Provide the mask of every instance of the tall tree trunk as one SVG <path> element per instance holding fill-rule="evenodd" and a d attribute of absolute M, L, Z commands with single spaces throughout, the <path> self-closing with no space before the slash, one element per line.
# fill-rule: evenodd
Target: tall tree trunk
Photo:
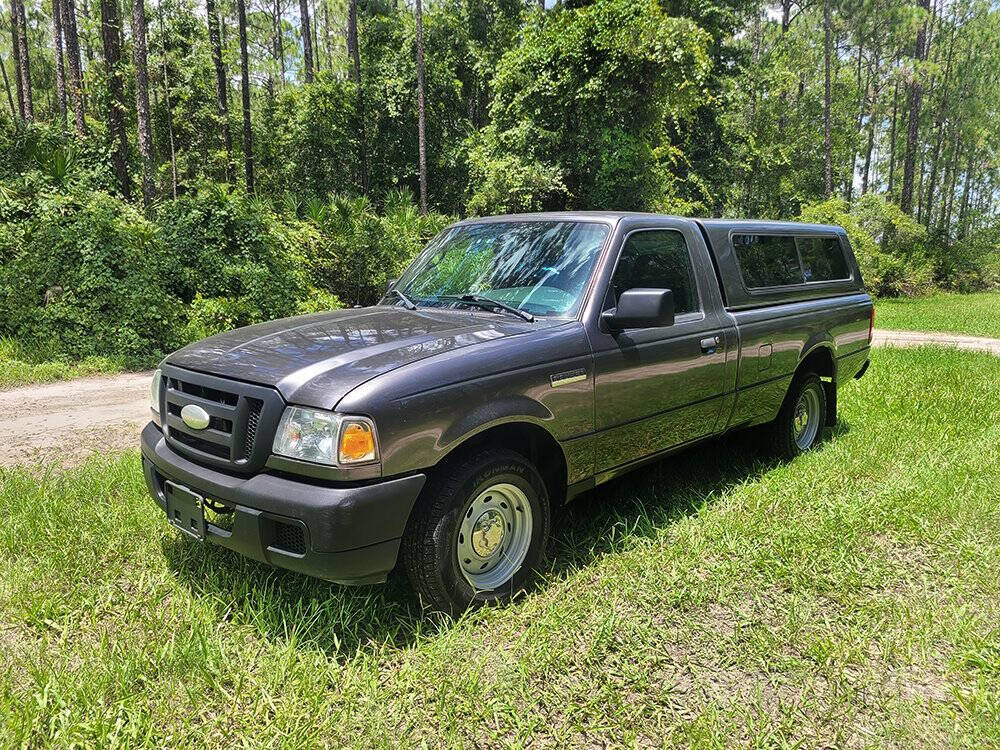
<path fill-rule="evenodd" d="M 919 124 L 922 93 L 922 87 L 919 70 L 914 70 L 912 80 L 909 86 L 909 109 L 907 139 L 904 155 L 904 162 L 903 181 L 900 198 L 900 208 L 907 214 L 912 214 L 916 160 L 919 132 Z M 925 21 L 918 32 L 916 39 L 914 61 L 915 66 L 925 60 L 927 51 L 925 47 L 929 22 Z M 920 0 L 920 7 L 924 10 L 929 12 L 929 0 Z"/>
<path fill-rule="evenodd" d="M 971 181 L 973 180 L 973 171 L 975 163 L 975 147 L 969 149 L 963 180 L 963 191 L 959 213 L 959 218 L 958 239 L 964 239 L 967 231 L 967 223 Z"/>
<path fill-rule="evenodd" d="M 312 37 L 312 44 L 314 68 L 315 73 L 319 72 L 321 68 L 321 58 L 319 40 L 319 17 L 316 11 L 316 5 L 315 0 L 312 0 L 310 19 L 311 19 Z"/>
<path fill-rule="evenodd" d="M 415 4 L 416 20 L 416 47 L 417 81 L 418 125 L 419 194 L 421 215 L 427 215 L 427 176 L 426 153 L 425 106 L 424 71 L 423 22 L 422 17 L 422 0 L 416 0 Z"/>
<path fill-rule="evenodd" d="M 132 193 L 127 169 L 128 149 L 125 121 L 125 108 L 121 68 L 120 23 L 117 0 L 101 0 L 101 33 L 108 93 L 108 130 L 113 146 L 111 161 L 113 170 L 123 196 L 128 199 Z"/>
<path fill-rule="evenodd" d="M 879 75 L 879 51 L 877 47 L 871 66 L 869 77 L 872 81 L 872 93 L 869 110 L 869 116 L 867 126 L 867 141 L 865 151 L 865 157 L 862 178 L 861 195 L 867 194 L 869 188 L 870 172 L 874 147 L 875 123 L 881 91 L 881 84 L 878 79 Z"/>
<path fill-rule="evenodd" d="M 949 174 L 948 183 L 948 193 L 942 209 L 940 224 L 941 229 L 950 234 L 953 206 L 957 183 L 958 167 L 958 163 L 961 157 L 962 143 L 961 136 L 959 136 L 954 143 L 948 169 Z"/>
<path fill-rule="evenodd" d="M 9 79 L 5 66 L 2 59 L 0 59 L 0 72 L 3 78 L 6 92 L 12 116 L 15 119 L 19 117 L 19 112 L 17 107 L 15 106 Z"/>
<path fill-rule="evenodd" d="M 280 64 L 281 78 L 281 85 L 284 86 L 287 73 L 286 68 L 284 48 L 284 35 L 282 5 L 282 0 L 275 0 L 275 7 L 277 22 L 277 36 L 278 52 Z"/>
<path fill-rule="evenodd" d="M 16 33 L 18 37 L 17 52 L 21 81 L 21 93 L 23 100 L 23 118 L 28 121 L 34 120 L 33 98 L 30 71 L 30 64 L 27 34 L 27 25 L 23 0 L 11 0 L 16 20 Z"/>
<path fill-rule="evenodd" d="M 271 50 L 272 57 L 275 64 L 279 64 L 279 22 L 278 17 L 279 11 L 278 4 L 275 0 L 271 7 L 272 27 Z M 283 85 L 283 70 L 280 81 L 278 82 L 279 88 Z"/>
<path fill-rule="evenodd" d="M 52 18 L 54 51 L 56 66 L 56 97 L 63 128 L 67 127 L 67 103 L 63 46 L 61 0 L 52 0 Z"/>
<path fill-rule="evenodd" d="M 824 0 L 824 26 L 825 38 L 824 59 L 825 77 L 824 100 L 824 194 L 825 198 L 830 198 L 832 194 L 832 155 L 831 132 L 831 70 L 832 40 L 830 0 Z"/>
<path fill-rule="evenodd" d="M 304 68 L 305 82 L 310 84 L 313 80 L 313 73 L 314 69 L 312 35 L 308 0 L 299 0 L 300 12 L 300 29 L 303 43 L 304 61 Z"/>
<path fill-rule="evenodd" d="M 330 27 L 329 12 L 329 0 L 322 0 L 323 13 L 324 19 L 324 43 L 327 62 L 327 70 L 333 73 Z"/>
<path fill-rule="evenodd" d="M 855 138 L 852 138 L 851 157 L 849 163 L 849 171 L 845 181 L 845 197 L 848 202 L 852 201 L 854 180 L 857 158 L 856 136 L 861 133 L 864 113 L 864 106 L 868 96 L 868 90 L 871 84 L 871 75 L 867 78 L 864 89 L 862 89 L 863 38 L 863 37 L 859 41 L 857 47 L 856 80 L 856 87 L 858 92 L 857 107 L 857 115 L 855 127 Z"/>
<path fill-rule="evenodd" d="M 243 119 L 243 139 L 246 185 L 248 193 L 254 194 L 255 190 L 253 139 L 250 107 L 251 103 L 248 54 L 247 47 L 246 12 L 244 0 L 237 0 L 241 70 L 241 84 Z"/>
<path fill-rule="evenodd" d="M 935 193 L 938 168 L 948 110 L 955 36 L 958 20 L 956 15 L 951 26 L 949 43 L 944 74 L 941 89 L 940 102 L 935 123 L 936 135 L 935 145 L 932 154 L 926 199 L 925 226 L 930 229 L 932 221 L 934 192 Z"/>
<path fill-rule="evenodd" d="M 777 128 L 779 141 L 783 136 L 786 126 L 787 90 L 783 84 L 779 94 L 779 111 L 777 123 Z M 781 27 L 782 39 L 783 41 L 790 27 L 792 0 L 781 0 L 781 7 L 782 11 L 781 20 Z"/>
<path fill-rule="evenodd" d="M 11 0 L 11 34 L 13 71 L 16 85 L 17 103 L 17 115 L 21 120 L 25 119 L 24 95 L 23 86 L 24 77 L 21 71 L 20 38 L 19 25 L 19 18 L 17 10 L 17 4 L 18 0 Z"/>
<path fill-rule="evenodd" d="M 81 135 L 86 135 L 85 106 L 83 97 L 82 78 L 82 67 L 75 11 L 74 0 L 60 0 L 60 9 L 62 16 L 62 28 L 65 39 L 66 56 L 69 69 L 69 97 L 72 105 L 76 130 Z"/>
<path fill-rule="evenodd" d="M 95 55 L 89 34 L 83 34 L 83 51 L 88 67 L 95 61 Z M 85 20 L 89 21 L 91 16 L 87 0 L 81 0 L 81 5 L 82 15 Z"/>
<path fill-rule="evenodd" d="M 132 26 L 133 60 L 135 71 L 135 88 L 137 119 L 138 143 L 142 166 L 142 186 L 144 203 L 148 206 L 154 197 L 152 140 L 150 113 L 147 56 L 146 19 L 144 6 L 145 0 L 133 0 Z"/>
<path fill-rule="evenodd" d="M 167 52 L 165 44 L 165 36 L 164 32 L 162 0 L 159 0 L 157 14 L 159 23 L 161 44 L 162 78 L 168 137 L 171 165 L 171 182 L 172 196 L 176 199 L 178 192 L 178 178 L 174 132 L 172 122 L 172 109 L 169 85 Z"/>
<path fill-rule="evenodd" d="M 349 0 L 348 13 L 348 37 L 347 41 L 352 60 L 352 80 L 356 83 L 357 93 L 358 136 L 359 150 L 359 165 L 361 188 L 362 195 L 367 195 L 369 188 L 369 178 L 367 164 L 367 154 L 365 124 L 363 87 L 361 72 L 357 16 L 357 0 Z"/>
<path fill-rule="evenodd" d="M 889 156 L 889 170 L 887 188 L 887 195 L 891 197 L 893 192 L 896 163 L 896 144 L 897 126 L 899 81 L 897 77 L 894 85 L 893 102 L 889 142 L 890 153 Z"/>
<path fill-rule="evenodd" d="M 227 182 L 232 182 L 232 141 L 229 123 L 228 100 L 228 88 L 225 70 L 223 64 L 219 22 L 215 0 L 206 0 L 206 10 L 211 53 L 215 75 L 216 101 L 221 132 L 226 153 L 225 172 L 225 178 Z"/>

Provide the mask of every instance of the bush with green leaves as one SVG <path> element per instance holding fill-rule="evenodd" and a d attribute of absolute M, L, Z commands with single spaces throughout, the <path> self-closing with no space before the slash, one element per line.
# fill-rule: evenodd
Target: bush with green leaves
<path fill-rule="evenodd" d="M 6 222 L 0 232 L 0 308 L 6 312 L 0 325 L 0 335 L 8 335 L 35 348 L 80 357 L 91 355 L 120 356 L 131 362 L 147 362 L 182 342 L 179 334 L 185 314 L 180 299 L 168 289 L 174 263 L 165 251 L 156 227 L 136 208 L 100 191 L 70 191 L 66 193 L 45 193 L 21 204 L 20 219 Z"/>
<path fill-rule="evenodd" d="M 521 44 L 503 55 L 494 77 L 490 124 L 480 132 L 471 151 L 472 193 L 468 208 L 475 212 L 492 212 L 530 208 L 644 209 L 667 200 L 673 191 L 671 164 L 678 158 L 671 146 L 670 127 L 695 111 L 705 100 L 705 85 L 712 65 L 709 53 L 710 35 L 689 19 L 672 16 L 656 1 L 610 0 L 551 13 L 534 12 L 525 27 Z"/>
<path fill-rule="evenodd" d="M 336 197 L 327 203 L 313 202 L 307 205 L 305 213 L 318 234 L 318 241 L 309 247 L 308 268 L 314 286 L 334 291 L 345 304 L 372 304 L 382 296 L 389 280 L 397 277 L 426 243 L 450 221 L 449 217 L 434 212 L 421 217 L 414 203 L 412 194 L 405 190 L 391 193 L 386 197 L 383 213 L 376 213 L 367 199 Z"/>
<path fill-rule="evenodd" d="M 304 262 L 318 238 L 307 222 L 279 218 L 267 204 L 240 193 L 230 193 L 220 189 L 209 189 L 165 203 L 157 211 L 158 236 L 172 267 L 166 290 L 191 306 L 191 319 L 184 338 L 193 339 L 222 330 L 295 314 L 298 301 L 307 297 L 311 290 Z"/>
<path fill-rule="evenodd" d="M 356 111 L 356 84 L 347 80 L 331 80 L 323 76 L 314 85 L 303 88 L 287 87 L 272 99 L 266 100 L 261 113 L 261 126 L 270 136 L 259 141 L 256 150 L 259 167 L 258 189 L 262 195 L 279 195 L 286 193 L 315 196 L 324 195 L 334 190 L 355 190 L 359 188 L 354 168 L 358 151 Z"/>
<path fill-rule="evenodd" d="M 867 194 L 849 206 L 843 199 L 834 198 L 804 207 L 798 220 L 842 226 L 846 231 L 859 264 L 866 286 L 871 293 L 880 296 L 914 295 L 929 290 L 933 282 L 933 269 L 923 252 L 926 235 L 924 228 L 879 196 Z"/>

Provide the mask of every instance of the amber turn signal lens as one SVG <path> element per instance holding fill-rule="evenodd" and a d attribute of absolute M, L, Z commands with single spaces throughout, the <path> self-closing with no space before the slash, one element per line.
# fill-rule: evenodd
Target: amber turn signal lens
<path fill-rule="evenodd" d="M 341 430 L 339 448 L 339 463 L 355 463 L 374 460 L 376 455 L 374 434 L 370 425 L 364 422 L 356 421 L 345 421 Z"/>

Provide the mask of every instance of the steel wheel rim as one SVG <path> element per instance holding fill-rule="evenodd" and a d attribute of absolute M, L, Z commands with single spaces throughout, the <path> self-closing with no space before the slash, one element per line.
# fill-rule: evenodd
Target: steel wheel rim
<path fill-rule="evenodd" d="M 793 436 L 796 444 L 800 450 L 806 450 L 812 445 L 819 430 L 820 406 L 820 400 L 815 388 L 810 387 L 803 391 L 798 400 L 792 414 Z"/>
<path fill-rule="evenodd" d="M 459 526 L 456 543 L 457 560 L 464 577 L 474 589 L 482 591 L 494 590 L 508 582 L 520 568 L 524 561 L 531 543 L 533 520 L 531 507 L 526 495 L 521 489 L 511 483 L 497 483 L 479 493 L 466 507 Z"/>

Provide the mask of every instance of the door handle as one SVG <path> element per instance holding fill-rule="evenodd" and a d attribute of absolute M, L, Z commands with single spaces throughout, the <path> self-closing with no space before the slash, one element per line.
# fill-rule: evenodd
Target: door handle
<path fill-rule="evenodd" d="M 700 345 L 702 353 L 710 354 L 715 352 L 721 341 L 721 337 L 717 335 L 712 337 L 704 338 L 700 341 Z"/>

